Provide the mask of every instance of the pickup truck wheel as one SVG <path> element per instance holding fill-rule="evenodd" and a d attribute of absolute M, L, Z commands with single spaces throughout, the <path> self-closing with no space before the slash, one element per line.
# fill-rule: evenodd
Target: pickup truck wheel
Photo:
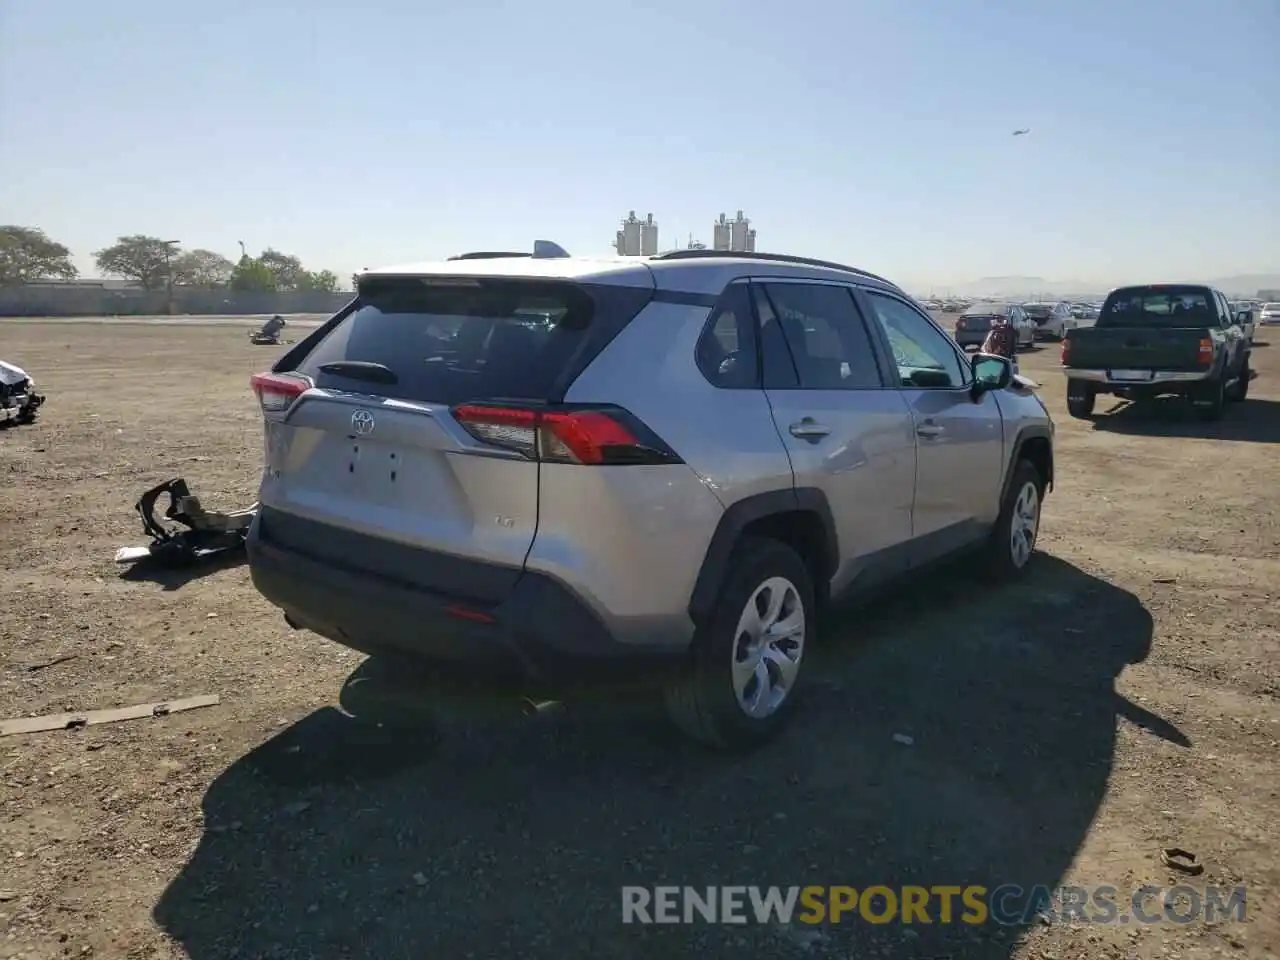
<path fill-rule="evenodd" d="M 1250 378 L 1249 354 L 1246 354 L 1242 363 L 1238 379 L 1229 392 L 1226 399 L 1233 402 L 1240 402 L 1246 400 L 1248 395 Z"/>
<path fill-rule="evenodd" d="M 808 569 L 794 550 L 777 540 L 751 537 L 738 547 L 720 598 L 707 623 L 697 631 L 689 662 L 664 690 L 669 716 L 682 731 L 702 744 L 720 749 L 738 749 L 757 745 L 778 732 L 795 709 L 804 656 L 815 632 L 814 590 Z"/>
<path fill-rule="evenodd" d="M 1093 416 L 1097 394 L 1085 384 L 1069 384 L 1068 388 L 1067 405 L 1070 416 L 1079 419 L 1088 419 Z"/>
<path fill-rule="evenodd" d="M 996 581 L 1016 579 L 1026 572 L 1034 552 L 1039 528 L 1041 508 L 1045 483 L 1038 470 L 1030 461 L 1021 460 L 1017 463 L 998 518 L 985 549 L 985 572 L 988 578 Z"/>
<path fill-rule="evenodd" d="M 1223 378 L 1219 376 L 1201 385 L 1199 389 L 1192 396 L 1192 401 L 1203 420 L 1214 421 L 1221 419 L 1224 413 L 1226 394 Z"/>

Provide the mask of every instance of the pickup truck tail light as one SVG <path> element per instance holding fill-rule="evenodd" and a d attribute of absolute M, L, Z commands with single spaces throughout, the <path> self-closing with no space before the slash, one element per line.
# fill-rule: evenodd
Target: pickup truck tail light
<path fill-rule="evenodd" d="M 1064 366 L 1068 363 L 1070 350 L 1070 341 L 1069 337 L 1064 337 L 1061 344 L 1061 362 Z"/>
<path fill-rule="evenodd" d="M 1213 341 L 1209 338 L 1203 338 L 1199 341 L 1198 356 L 1198 361 L 1200 365 L 1208 366 L 1212 361 L 1213 357 Z"/>

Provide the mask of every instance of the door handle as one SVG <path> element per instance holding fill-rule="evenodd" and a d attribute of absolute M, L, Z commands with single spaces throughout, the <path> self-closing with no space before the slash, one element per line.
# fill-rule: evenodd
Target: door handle
<path fill-rule="evenodd" d="M 788 430 L 794 437 L 805 439 L 819 439 L 826 436 L 831 432 L 829 427 L 818 423 L 811 418 L 806 417 L 801 420 L 790 425 Z"/>
<path fill-rule="evenodd" d="M 945 428 L 931 421 L 925 421 L 917 425 L 916 431 L 918 436 L 925 438 L 932 438 L 940 436 L 945 433 Z"/>

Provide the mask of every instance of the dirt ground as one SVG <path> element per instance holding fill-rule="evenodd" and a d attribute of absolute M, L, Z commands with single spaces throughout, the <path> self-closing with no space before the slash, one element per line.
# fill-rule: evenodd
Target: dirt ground
<path fill-rule="evenodd" d="M 1071 421 L 1053 345 L 1022 357 L 1057 422 L 1058 488 L 1048 497 L 1037 569 L 1023 586 L 990 593 L 959 574 L 939 574 L 832 622 L 825 631 L 806 708 L 783 739 L 744 759 L 708 755 L 671 734 L 646 699 L 616 694 L 527 717 L 505 701 L 459 691 L 429 691 L 430 711 L 412 711 L 377 667 L 309 633 L 292 631 L 254 591 L 243 566 L 214 566 L 186 579 L 123 575 L 111 560 L 117 547 L 142 541 L 132 502 L 146 486 L 181 475 L 212 508 L 252 502 L 262 434 L 247 377 L 275 356 L 227 327 L 0 324 L 0 356 L 28 368 L 50 399 L 37 424 L 0 432 L 0 716 L 11 717 L 218 693 L 221 705 L 168 717 L 0 739 L 0 958 L 410 958 L 931 957 L 1026 958 L 1273 957 L 1280 951 L 1280 796 L 1280 497 L 1280 344 L 1255 349 L 1253 393 L 1216 426 L 1190 421 L 1176 408 Z M 620 884 L 1114 885 L 1123 899 L 1142 884 L 1247 887 L 1246 921 L 1100 925 L 1055 916 L 1018 925 L 638 926 L 621 924 Z M 1160 864 L 1162 847 L 1193 850 L 1205 872 L 1190 878 Z"/>

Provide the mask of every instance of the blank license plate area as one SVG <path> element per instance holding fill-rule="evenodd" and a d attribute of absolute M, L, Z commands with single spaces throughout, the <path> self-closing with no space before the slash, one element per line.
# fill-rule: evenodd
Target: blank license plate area
<path fill-rule="evenodd" d="M 361 506 L 388 507 L 412 506 L 419 513 L 433 515 L 456 509 L 456 484 L 450 479 L 448 462 L 443 452 L 374 439 L 347 437 L 327 432 L 319 435 L 316 445 L 300 464 L 295 480 L 330 502 L 353 501 Z"/>
<path fill-rule="evenodd" d="M 1119 369 L 1110 372 L 1111 379 L 1118 381 L 1139 381 L 1150 380 L 1152 375 L 1151 371 L 1145 370 Z"/>

